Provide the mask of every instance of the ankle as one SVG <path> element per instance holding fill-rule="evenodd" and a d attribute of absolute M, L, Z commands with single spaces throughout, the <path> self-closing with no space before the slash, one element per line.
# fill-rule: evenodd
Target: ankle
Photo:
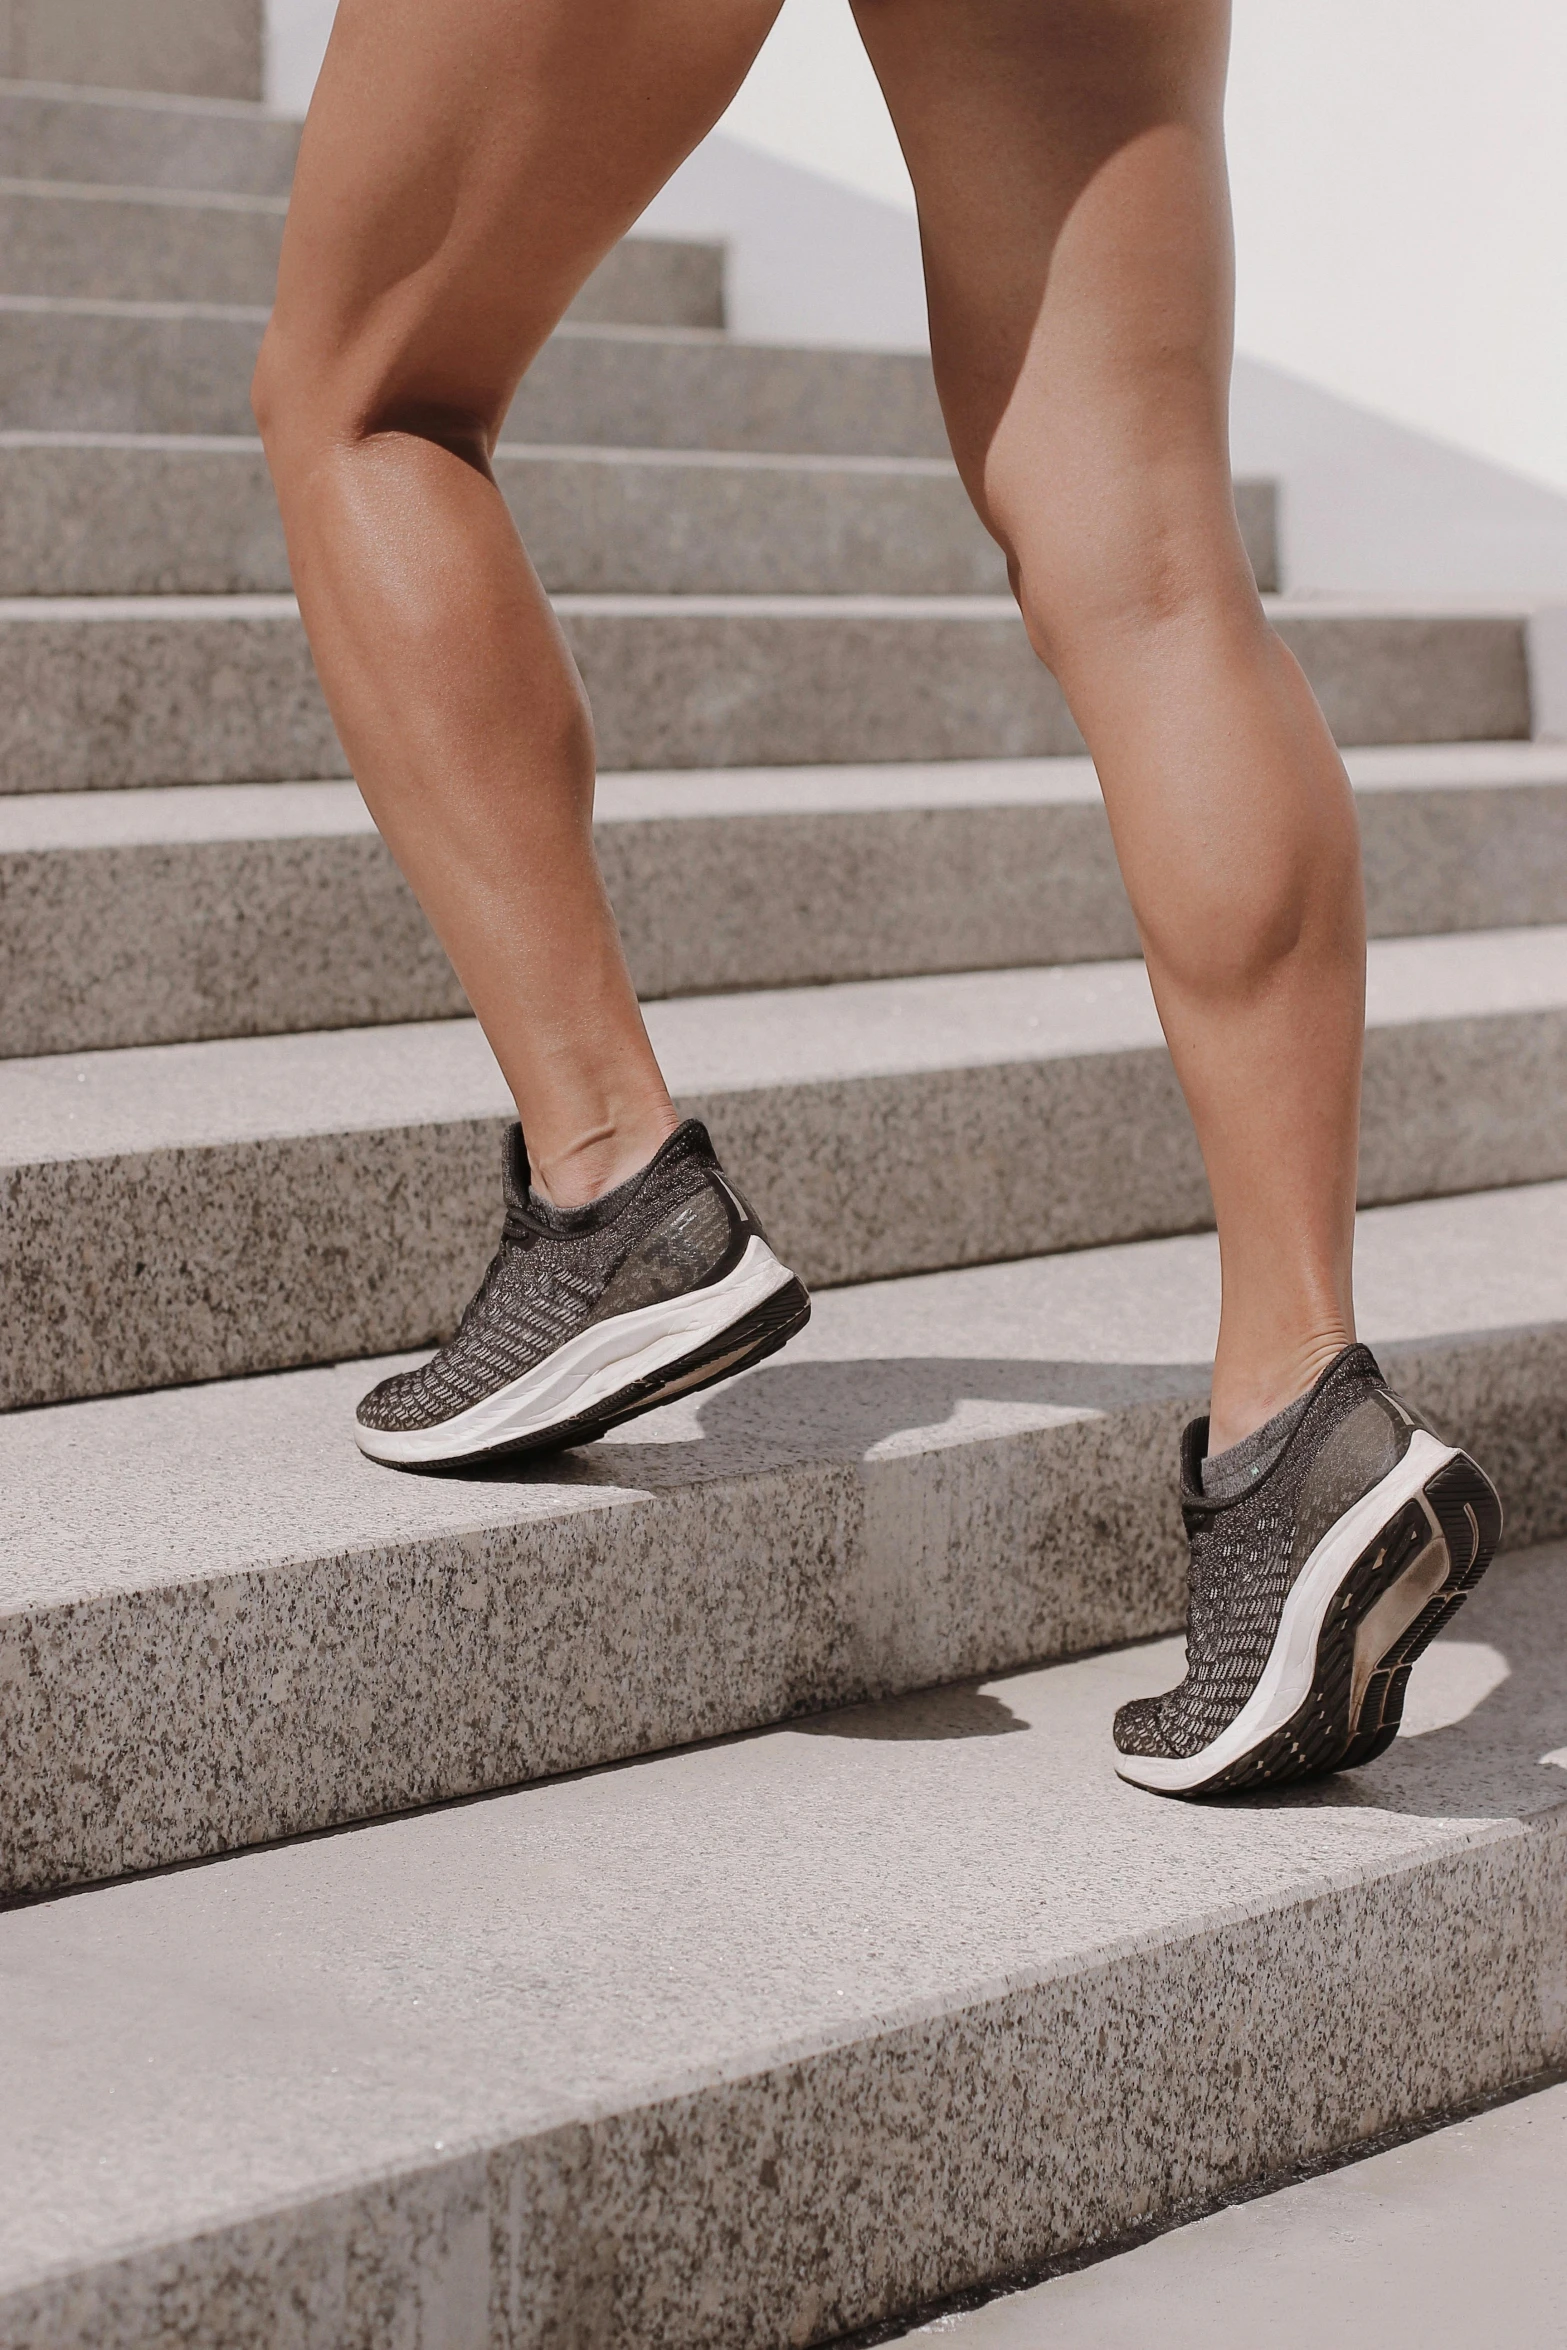
<path fill-rule="evenodd" d="M 1270 1360 L 1236 1364 L 1216 1361 L 1210 1410 L 1208 1453 L 1210 1459 L 1238 1445 L 1307 1392 L 1342 1351 L 1354 1342 L 1353 1328 L 1338 1322 L 1315 1332 L 1287 1352 Z"/>
<path fill-rule="evenodd" d="M 540 1155 L 529 1145 L 531 1185 L 539 1197 L 552 1207 L 568 1209 L 589 1205 L 644 1169 L 680 1122 L 672 1106 L 665 1104 L 661 1111 L 591 1129 Z"/>

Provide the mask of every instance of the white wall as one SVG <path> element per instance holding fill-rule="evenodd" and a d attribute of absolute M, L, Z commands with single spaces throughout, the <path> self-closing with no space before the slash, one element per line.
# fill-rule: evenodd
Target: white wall
<path fill-rule="evenodd" d="M 1295 587 L 1567 596 L 1567 0 L 1237 0 L 1230 125 L 1239 271 L 1235 437 L 1238 468 L 1281 478 L 1287 575 Z M 648 211 L 650 231 L 725 235 L 731 243 L 731 317 L 737 331 L 758 338 L 913 346 L 924 333 L 913 198 L 893 132 L 844 0 L 787 0 L 778 25 L 720 128 Z M 268 0 L 271 102 L 302 112 L 330 24 L 333 0 Z"/>
<path fill-rule="evenodd" d="M 335 0 L 266 0 L 265 100 L 274 110 L 289 115 L 304 116 L 335 14 Z"/>
<path fill-rule="evenodd" d="M 746 340 L 836 344 L 864 348 L 924 349 L 928 340 L 923 274 L 917 226 L 911 210 L 880 200 L 718 131 L 697 149 L 643 214 L 641 226 L 652 234 L 721 238 L 727 244 L 726 309 L 729 328 Z"/>
<path fill-rule="evenodd" d="M 1239 263 L 1239 341 L 1244 350 L 1423 429 L 1567 490 L 1567 9 L 1562 0 L 1238 0 L 1229 115 Z"/>
<path fill-rule="evenodd" d="M 1375 410 L 1567 490 L 1567 7 L 1562 0 L 1237 0 L 1228 120 L 1237 232 L 1239 347 Z M 896 204 L 913 201 L 885 108 L 854 34 L 846 0 L 787 0 L 782 19 L 723 127 L 732 134 Z"/>

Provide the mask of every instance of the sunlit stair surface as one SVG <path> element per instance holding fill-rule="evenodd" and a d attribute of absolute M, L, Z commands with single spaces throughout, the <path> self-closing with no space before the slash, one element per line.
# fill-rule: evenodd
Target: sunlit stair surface
<path fill-rule="evenodd" d="M 1370 1770 L 1279 1800 L 1174 1806 L 1115 1779 L 1106 1725 L 1117 1701 L 1165 1686 L 1180 1664 L 1174 1641 L 942 1690 L 17 1911 L 1 1922 L 11 2024 L 0 2198 L 0 2343 L 372 2344 L 389 2338 L 468 2345 L 807 2343 L 1163 2216 L 1562 2059 L 1561 1925 L 1567 1878 L 1562 1552 L 1508 1559 L 1416 1672 L 1407 1734 Z"/>

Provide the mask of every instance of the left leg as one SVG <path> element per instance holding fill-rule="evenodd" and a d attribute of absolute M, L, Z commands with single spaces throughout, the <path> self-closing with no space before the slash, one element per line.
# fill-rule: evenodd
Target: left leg
<path fill-rule="evenodd" d="M 1224 1286 L 1210 1425 L 1194 1421 L 1183 1448 L 1183 1503 L 1194 1554 L 1187 1681 L 1164 1697 L 1123 1707 L 1115 1728 L 1123 1776 L 1171 1793 L 1213 1792 L 1367 1761 L 1395 1735 L 1410 1663 L 1484 1569 L 1500 1529 L 1497 1498 L 1479 1468 L 1400 1404 L 1352 1333 L 1351 1271 L 1363 1006 L 1364 924 L 1355 817 L 1341 763 L 1300 671 L 1267 624 L 1235 528 L 1226 441 L 1232 278 L 1221 116 L 1227 33 L 1225 0 L 855 0 L 857 16 L 898 125 L 920 200 L 937 376 L 958 460 L 978 508 L 1007 552 L 1032 643 L 1059 676 L 1097 763 L 1158 1006 L 1211 1176 Z"/>
<path fill-rule="evenodd" d="M 1363 1003 L 1363 918 L 1356 821 L 1342 765 L 1300 670 L 1266 622 L 1235 525 L 1227 440 L 1232 270 L 1221 120 L 1228 26 L 1224 0 L 855 0 L 859 26 L 890 103 L 918 192 L 938 384 L 959 465 L 980 513 L 1007 552 L 1032 643 L 1057 674 L 1093 753 L 1170 1048 L 1198 1130 L 1215 1202 L 1223 1270 L 1223 1310 L 1213 1389 L 1213 1450 L 1231 1446 L 1298 1396 L 1353 1335 L 1351 1264 Z"/>

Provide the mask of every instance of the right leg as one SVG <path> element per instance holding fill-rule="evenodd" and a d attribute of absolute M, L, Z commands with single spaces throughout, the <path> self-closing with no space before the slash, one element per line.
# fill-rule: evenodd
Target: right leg
<path fill-rule="evenodd" d="M 537 1189 L 563 1207 L 596 1198 L 646 1163 L 677 1123 L 643 1026 L 591 845 L 594 743 L 577 670 L 490 472 L 489 458 L 518 381 L 582 282 L 728 103 L 771 25 L 781 0 L 468 0 L 343 0 L 302 144 L 274 311 L 256 376 L 255 403 L 285 521 L 295 585 L 333 718 L 371 811 L 443 941 L 519 1105 Z"/>

